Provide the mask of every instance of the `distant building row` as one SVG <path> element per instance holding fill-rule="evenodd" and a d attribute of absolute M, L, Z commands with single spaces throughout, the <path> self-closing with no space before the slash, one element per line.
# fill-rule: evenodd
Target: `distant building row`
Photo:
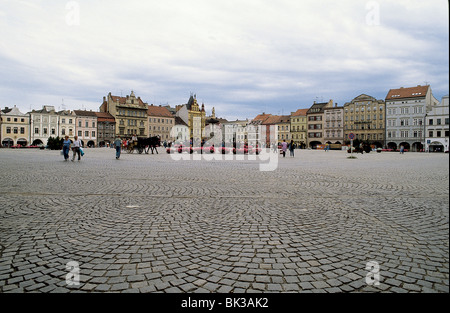
<path fill-rule="evenodd" d="M 125 97 L 114 96 L 110 93 L 104 97 L 98 112 L 79 110 L 70 111 L 66 110 L 57 112 L 54 107 L 45 105 L 42 110 L 35 110 L 22 114 L 16 107 L 0 110 L 0 139 L 3 146 L 47 144 L 47 138 L 67 135 L 72 139 L 76 134 L 87 146 L 103 146 L 112 142 L 117 135 L 128 138 L 135 134 L 140 137 L 160 136 L 162 141 L 197 142 L 214 138 L 214 144 L 231 143 L 258 142 L 268 146 L 285 140 L 292 141 L 300 148 L 312 148 L 326 144 L 349 144 L 348 135 L 353 132 L 358 140 L 368 142 L 374 146 L 396 149 L 402 145 L 410 151 L 448 151 L 449 133 L 449 107 L 448 96 L 444 96 L 440 103 L 433 95 L 429 85 L 416 87 L 391 89 L 384 100 L 377 99 L 365 94 L 360 95 L 340 107 L 331 100 L 323 103 L 315 103 L 308 109 L 300 109 L 288 115 L 279 116 L 263 113 L 250 120 L 232 121 L 216 118 L 213 107 L 211 116 L 207 116 L 204 104 L 199 105 L 195 95 L 191 94 L 187 103 L 176 107 L 148 105 L 140 97 L 136 97 L 133 91 Z"/>
<path fill-rule="evenodd" d="M 276 126 L 278 133 L 276 139 L 267 132 L 266 137 L 266 145 L 276 141 L 292 141 L 299 146 L 312 148 L 326 144 L 349 144 L 349 133 L 354 133 L 356 139 L 367 142 L 377 147 L 396 149 L 402 146 L 411 151 L 449 151 L 449 96 L 444 96 L 440 102 L 433 96 L 430 86 L 419 86 L 415 87 L 392 89 L 388 92 L 385 100 L 376 99 L 366 94 L 362 94 L 341 106 L 333 105 L 333 100 L 323 103 L 315 103 L 308 109 L 301 109 L 288 116 L 276 116 L 264 113 L 256 116 L 251 123 L 267 126 Z"/>

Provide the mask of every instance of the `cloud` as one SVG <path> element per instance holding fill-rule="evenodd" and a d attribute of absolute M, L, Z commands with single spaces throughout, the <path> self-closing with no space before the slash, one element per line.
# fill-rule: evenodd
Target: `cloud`
<path fill-rule="evenodd" d="M 276 107 L 286 107 L 286 111 L 294 111 L 298 108 L 310 106 L 315 97 L 336 98 L 339 94 L 341 104 L 358 95 L 355 91 L 385 96 L 389 88 L 419 84 L 429 80 L 434 91 L 441 95 L 448 93 L 448 3 L 438 0 L 425 2 L 413 0 L 389 1 L 332 1 L 252 0 L 126 1 L 81 1 L 6 1 L 0 10 L 0 69 L 9 76 L 0 78 L 0 103 L 8 106 L 11 92 L 48 94 L 49 101 L 55 98 L 84 99 L 97 109 L 104 95 L 111 91 L 129 93 L 132 89 L 148 102 L 168 102 L 173 105 L 185 103 L 191 91 L 204 98 L 206 105 L 230 109 L 229 116 L 253 117 L 246 114 L 277 102 Z M 235 103 L 246 109 L 236 111 Z"/>

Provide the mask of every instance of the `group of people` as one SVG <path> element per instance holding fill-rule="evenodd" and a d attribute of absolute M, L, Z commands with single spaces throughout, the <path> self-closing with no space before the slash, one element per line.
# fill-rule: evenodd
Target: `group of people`
<path fill-rule="evenodd" d="M 281 144 L 281 148 L 283 156 L 284 157 L 286 156 L 286 152 L 289 148 L 291 158 L 292 157 L 294 157 L 294 153 L 295 147 L 293 140 L 288 144 L 285 139 L 284 139 L 282 143 Z"/>
<path fill-rule="evenodd" d="M 78 156 L 78 161 L 81 161 L 82 151 L 82 144 L 80 139 L 78 139 L 78 136 L 74 136 L 74 140 L 73 142 L 68 138 L 70 137 L 66 135 L 64 140 L 63 143 L 63 149 L 64 161 L 68 161 L 69 157 L 69 153 L 71 149 L 73 153 L 73 155 L 71 161 L 74 162 L 76 156 Z"/>

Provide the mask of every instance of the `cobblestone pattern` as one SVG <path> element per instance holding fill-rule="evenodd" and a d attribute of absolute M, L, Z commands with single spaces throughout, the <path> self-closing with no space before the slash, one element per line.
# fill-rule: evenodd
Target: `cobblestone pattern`
<path fill-rule="evenodd" d="M 0 208 L 0 292 L 313 292 L 449 292 L 449 177 L 448 154 L 404 154 L 390 153 L 358 155 L 358 160 L 349 160 L 344 152 L 296 151 L 296 158 L 280 158 L 277 171 L 260 173 L 257 161 L 245 159 L 238 161 L 174 161 L 168 154 L 150 155 L 124 155 L 117 161 L 113 149 L 89 149 L 81 162 L 63 162 L 58 152 L 1 149 Z M 68 286 L 66 282 L 66 265 L 71 260 L 80 264 L 80 285 Z M 380 264 L 380 284 L 371 286 L 366 283 L 366 263 L 374 260 Z"/>

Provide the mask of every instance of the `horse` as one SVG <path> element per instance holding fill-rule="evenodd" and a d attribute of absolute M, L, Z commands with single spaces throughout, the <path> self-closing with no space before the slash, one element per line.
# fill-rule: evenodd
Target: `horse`
<path fill-rule="evenodd" d="M 140 147 L 144 147 L 146 148 L 145 153 L 148 155 L 150 148 L 153 155 L 155 150 L 158 155 L 157 147 L 160 146 L 160 137 L 158 136 L 153 136 L 155 137 L 143 138 L 138 138 L 138 146 Z"/>

